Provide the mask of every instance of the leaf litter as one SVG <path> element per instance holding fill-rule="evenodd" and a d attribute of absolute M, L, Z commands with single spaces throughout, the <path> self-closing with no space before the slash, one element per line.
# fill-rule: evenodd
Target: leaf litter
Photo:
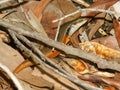
<path fill-rule="evenodd" d="M 120 14 L 119 9 L 120 1 L 118 0 L 56 0 L 5 0 L 0 1 L 0 65 L 0 89 L 3 90 L 39 90 L 120 90 L 120 78 L 119 74 L 120 70 L 120 37 L 119 39 L 120 27 L 119 18 Z"/>

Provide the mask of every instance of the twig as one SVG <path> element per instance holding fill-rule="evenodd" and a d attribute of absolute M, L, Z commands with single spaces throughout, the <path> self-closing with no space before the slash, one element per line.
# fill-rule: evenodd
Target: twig
<path fill-rule="evenodd" d="M 81 78 L 80 79 L 93 82 L 103 82 L 107 84 L 115 87 L 119 89 L 120 90 L 120 82 L 119 84 L 120 81 L 118 80 L 117 80 L 110 78 L 103 77 L 94 75 L 85 75 L 83 76 L 81 75 L 77 77 Z"/>
<path fill-rule="evenodd" d="M 59 42 L 55 42 L 55 41 L 49 38 L 46 38 L 43 34 L 35 32 L 31 32 L 23 29 L 19 27 L 16 27 L 16 26 L 9 23 L 1 19 L 0 20 L 0 25 L 5 27 L 11 29 L 19 34 L 22 34 L 28 37 L 33 38 L 42 42 L 47 45 L 52 46 L 50 47 L 54 47 L 64 52 L 69 55 L 76 56 L 83 59 L 83 60 L 87 60 L 86 59 L 97 64 L 99 68 L 106 69 L 106 68 L 109 69 L 120 71 L 120 64 L 117 63 L 119 62 L 112 61 L 108 61 L 97 56 L 83 51 L 82 50 L 77 48 L 73 48 L 64 44 Z"/>
<path fill-rule="evenodd" d="M 18 89 L 19 90 L 24 90 L 18 79 L 16 77 L 8 68 L 9 67 L 7 67 L 1 63 L 0 64 L 0 68 L 2 68 L 8 75 L 12 80 Z"/>
<path fill-rule="evenodd" d="M 97 12 L 101 12 L 115 15 L 116 14 L 120 14 L 120 13 L 114 11 L 101 9 L 93 8 L 87 8 L 85 9 L 79 9 L 74 12 L 64 16 L 58 19 L 54 20 L 53 19 L 53 23 L 63 20 L 69 17 L 79 13 L 82 12 L 93 12 L 93 11 Z"/>
<path fill-rule="evenodd" d="M 14 41 L 17 45 L 20 49 L 21 48 L 26 52 L 30 54 L 31 58 L 33 58 L 34 62 L 38 64 L 39 63 L 40 64 L 39 67 L 42 67 L 40 65 L 44 66 L 50 69 L 58 74 L 62 76 L 67 77 L 66 75 L 60 72 L 56 69 L 45 63 L 44 60 L 42 60 L 32 52 L 30 51 L 32 50 L 30 50 L 23 45 L 16 37 L 13 31 L 12 33 L 9 29 L 9 32 L 12 37 Z M 43 57 L 43 59 L 44 59 L 44 58 Z M 43 68 L 43 70 L 44 70 L 44 69 Z"/>
<path fill-rule="evenodd" d="M 32 50 L 36 52 L 43 60 L 45 60 L 51 64 L 56 68 L 58 69 L 57 73 L 62 76 L 77 84 L 78 85 L 79 85 L 87 89 L 91 90 L 95 89 L 93 90 L 102 90 L 102 89 L 95 87 L 92 86 L 88 84 L 81 80 L 77 80 L 77 78 L 75 78 L 68 73 L 64 70 L 58 65 L 44 55 L 38 48 L 33 45 L 32 46 L 32 42 L 31 44 L 30 41 L 26 38 L 21 35 L 16 34 L 17 37 L 21 40 L 25 42 L 28 46 L 32 48 Z M 49 66 L 49 68 L 47 65 L 47 67 L 55 72 L 56 72 L 56 71 L 54 68 Z M 61 71 L 61 72 L 60 73 L 59 71 Z M 45 63 L 44 65 L 46 65 Z M 64 72 L 62 73 L 61 73 L 62 72 Z"/>
<path fill-rule="evenodd" d="M 59 21 L 56 34 L 55 37 L 55 39 L 53 40 L 57 41 L 60 30 L 61 25 L 62 21 Z M 51 49 L 54 51 L 55 48 Z"/>
<path fill-rule="evenodd" d="M 107 61 L 104 59 L 98 57 L 94 55 L 92 55 L 81 50 L 76 48 L 73 48 L 63 44 L 64 43 L 56 42 L 53 40 L 45 37 L 40 33 L 35 32 L 31 32 L 15 26 L 1 19 L 0 21 L 0 25 L 5 26 L 3 27 L 9 28 L 15 31 L 19 34 L 23 34 L 24 35 L 38 40 L 52 47 L 54 46 L 56 48 L 60 50 L 65 52 L 67 54 L 72 55 L 85 59 L 89 60 L 95 63 L 101 68 L 107 68 L 115 70 L 120 71 L 120 64 L 119 64 L 116 62 L 111 61 Z"/>
<path fill-rule="evenodd" d="M 91 6 L 83 0 L 71 0 L 79 4 L 81 4 L 85 6 L 86 7 Z"/>

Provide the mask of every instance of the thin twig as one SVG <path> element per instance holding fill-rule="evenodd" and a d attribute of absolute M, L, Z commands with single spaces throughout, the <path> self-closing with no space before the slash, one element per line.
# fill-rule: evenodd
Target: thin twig
<path fill-rule="evenodd" d="M 94 87 L 84 82 L 84 81 L 81 80 L 77 80 L 78 79 L 73 77 L 73 76 L 72 76 L 64 70 L 61 67 L 45 56 L 37 47 L 35 47 L 34 45 L 32 45 L 32 43 L 30 43 L 30 41 L 26 38 L 21 35 L 16 34 L 17 37 L 21 40 L 24 41 L 28 46 L 31 47 L 33 51 L 35 51 L 43 60 L 45 60 L 54 66 L 56 68 L 60 71 L 64 73 L 61 73 L 59 72 L 59 73 L 57 72 L 59 74 L 65 77 L 64 77 L 77 84 L 78 85 L 82 86 L 83 87 L 87 89 L 92 90 L 94 89 L 94 90 L 103 90 L 99 88 Z M 54 71 L 55 69 L 54 68 L 49 66 L 49 69 L 53 70 Z M 43 64 L 46 65 L 46 64 Z M 48 67 L 48 66 L 47 66 Z M 55 71 L 56 72 L 56 71 Z"/>
<path fill-rule="evenodd" d="M 8 68 L 9 67 L 7 67 L 1 63 L 0 64 L 0 68 L 2 68 L 12 80 L 18 89 L 19 90 L 24 90 L 18 79 L 16 77 Z"/>
<path fill-rule="evenodd" d="M 81 4 L 86 7 L 91 6 L 83 0 L 71 0 L 79 4 Z"/>
<path fill-rule="evenodd" d="M 62 21 L 59 21 L 57 30 L 55 38 L 55 41 L 57 41 L 60 29 Z"/>
<path fill-rule="evenodd" d="M 60 30 L 61 25 L 62 21 L 59 21 L 56 34 L 55 37 L 55 39 L 53 40 L 57 41 Z M 54 51 L 55 49 L 56 48 L 51 49 Z"/>
<path fill-rule="evenodd" d="M 64 52 L 69 55 L 76 56 L 83 59 L 83 60 L 87 60 L 86 59 L 92 62 L 97 64 L 99 68 L 106 69 L 106 68 L 109 69 L 120 71 L 120 64 L 118 62 L 112 61 L 108 61 L 105 59 L 103 59 L 95 55 L 85 52 L 80 49 L 71 47 L 59 42 L 55 42 L 55 41 L 49 38 L 46 38 L 43 34 L 36 32 L 33 31 L 33 32 L 25 30 L 21 28 L 11 24 L 1 19 L 0 20 L 0 25 L 5 27 L 11 29 L 19 34 L 22 34 L 28 37 L 33 38 L 40 41 L 41 42 L 42 42 L 47 45 L 52 47 L 56 47 L 55 48 L 60 50 Z"/>
<path fill-rule="evenodd" d="M 114 11 L 101 9 L 93 8 L 87 8 L 85 9 L 79 9 L 74 12 L 64 16 L 58 19 L 54 20 L 53 19 L 53 23 L 63 20 L 69 17 L 79 13 L 82 12 L 95 12 L 93 11 L 97 12 L 101 12 L 115 15 L 116 14 L 120 14 L 120 13 Z"/>
<path fill-rule="evenodd" d="M 66 75 L 60 72 L 56 69 L 45 63 L 44 60 L 42 60 L 37 56 L 30 50 L 23 45 L 16 37 L 14 33 L 9 30 L 9 32 L 13 39 L 15 43 L 15 45 L 16 43 L 18 47 L 23 49 L 25 52 L 30 53 L 28 54 L 32 57 L 30 58 L 33 58 L 34 62 L 38 64 L 39 63 L 40 64 L 39 67 L 41 67 L 41 65 L 46 67 L 50 69 L 60 75 L 64 77 L 68 77 Z M 43 57 L 43 59 L 44 59 L 44 58 Z"/>

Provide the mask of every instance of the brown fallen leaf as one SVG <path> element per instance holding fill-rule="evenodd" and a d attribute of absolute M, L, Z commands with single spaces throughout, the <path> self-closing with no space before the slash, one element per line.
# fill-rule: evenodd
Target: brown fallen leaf
<path fill-rule="evenodd" d="M 104 37 L 98 38 L 91 40 L 94 42 L 100 43 L 101 44 L 105 46 L 113 49 L 118 50 L 120 51 L 120 49 L 118 45 L 118 43 L 115 36 L 108 36 Z"/>
<path fill-rule="evenodd" d="M 54 58 L 60 54 L 60 51 L 56 50 L 55 51 L 51 51 L 47 53 L 45 53 L 48 58 Z M 69 36 L 66 35 L 63 41 L 64 44 L 67 44 L 69 41 Z"/>
<path fill-rule="evenodd" d="M 12 47 L 7 45 L 8 44 L 3 43 L 0 39 L 0 62 L 7 66 L 11 71 L 14 71 L 15 68 L 24 61 L 24 59 L 17 50 L 13 49 Z M 47 81 L 46 81 L 41 78 L 39 80 L 39 78 L 34 76 L 34 78 L 32 74 L 31 75 L 32 71 L 31 68 L 27 68 L 24 70 L 26 71 L 21 72 L 21 74 L 16 78 L 22 77 L 20 78 L 24 80 L 22 81 L 27 81 L 29 84 L 29 88 L 31 88 L 31 90 L 33 90 L 30 85 L 30 83 L 34 82 L 33 83 L 34 85 L 40 87 L 38 86 L 43 86 L 52 87 L 52 84 Z M 23 85 L 26 87 L 26 84 Z M 27 78 L 28 79 L 25 78 L 26 76 Z M 33 81 L 34 79 L 35 81 L 36 82 Z M 27 88 L 26 90 L 28 90 Z M 27 72 L 26 70 L 27 69 Z M 42 81 L 44 82 L 41 82 Z"/>
<path fill-rule="evenodd" d="M 36 6 L 32 9 L 33 13 L 35 14 L 39 21 L 41 21 L 42 16 L 43 12 L 46 7 L 50 2 L 51 1 L 53 0 L 42 0 L 38 2 Z"/>
<path fill-rule="evenodd" d="M 34 70 L 32 74 L 34 76 L 36 76 L 40 78 L 40 77 L 48 81 L 49 81 L 54 84 L 54 89 L 57 90 L 75 90 L 73 89 L 78 90 L 79 90 L 79 87 L 67 79 L 63 77 L 58 74 L 57 74 L 49 69 L 43 66 L 40 67 L 45 71 L 41 71 L 41 73 L 36 67 Z M 50 73 L 50 77 L 49 75 Z"/>
<path fill-rule="evenodd" d="M 113 21 L 113 22 L 115 34 L 119 47 L 120 47 L 120 27 L 119 20 L 118 22 L 115 18 Z"/>
<path fill-rule="evenodd" d="M 107 84 L 115 87 L 119 89 L 120 89 L 120 81 L 109 78 L 96 76 L 94 75 L 86 75 L 82 76 L 82 75 L 77 77 L 81 78 L 79 79 L 87 80 L 93 82 L 101 82 L 102 83 L 103 82 Z M 109 89 L 108 88 L 108 90 L 109 90 Z"/>
<path fill-rule="evenodd" d="M 115 77 L 114 78 L 115 80 L 119 80 L 120 82 L 120 73 L 119 72 L 115 72 Z"/>
<path fill-rule="evenodd" d="M 107 9 L 118 1 L 119 0 L 98 0 L 94 3 L 92 4 L 87 8 L 91 8 L 102 9 L 106 10 Z M 82 15 L 80 16 L 86 16 L 90 17 L 91 16 L 92 17 L 100 13 L 101 12 L 84 12 L 80 14 Z"/>
<path fill-rule="evenodd" d="M 12 72 L 15 68 L 15 66 L 16 68 L 18 64 L 19 65 L 23 60 L 24 62 L 24 58 L 19 54 L 17 50 L 15 50 L 6 44 L 4 43 L 0 40 L 0 62 L 7 66 Z"/>
<path fill-rule="evenodd" d="M 58 24 L 58 22 L 54 23 L 52 23 L 53 20 L 58 19 L 63 16 L 71 13 L 77 10 L 77 9 L 73 3 L 71 1 L 67 0 L 53 0 L 52 2 L 48 4 L 43 13 L 43 16 L 41 21 L 43 26 L 47 33 L 50 38 L 54 39 L 55 37 Z M 65 22 L 66 23 L 70 21 L 74 20 L 80 16 L 80 14 L 78 14 L 67 18 L 62 21 L 62 26 Z"/>
<path fill-rule="evenodd" d="M 28 21 L 31 25 L 36 31 L 41 33 L 45 35 L 47 38 L 47 35 L 41 23 L 40 22 L 31 10 L 27 11 L 29 12 L 24 12 Z"/>
<path fill-rule="evenodd" d="M 33 65 L 34 65 L 31 61 L 27 60 L 23 61 L 20 65 L 17 66 L 13 72 L 14 73 L 18 73 L 22 70 Z"/>
<path fill-rule="evenodd" d="M 119 0 L 110 0 L 112 1 L 106 0 L 97 0 L 96 2 L 92 4 L 88 7 L 86 8 L 90 8 L 105 9 L 106 10 L 107 9 L 118 1 Z M 71 41 L 74 46 L 77 47 L 79 42 L 78 35 L 82 33 L 85 29 L 85 26 L 81 28 L 72 35 Z M 98 17 L 103 18 L 105 17 L 105 14 L 104 13 L 100 15 L 98 14 L 101 12 L 82 12 L 81 15 L 83 17 L 89 17 L 100 18 Z M 98 29 L 104 22 L 104 20 L 97 20 L 98 24 L 96 25 L 93 26 L 95 27 L 90 26 L 92 27 L 88 36 L 90 40 L 91 40 L 91 39 L 94 34 Z M 91 19 L 92 18 L 87 18 L 87 21 L 88 23 Z"/>
<path fill-rule="evenodd" d="M 23 7 L 25 11 L 33 10 L 34 7 L 36 7 L 36 5 L 41 1 L 31 0 L 30 1 L 26 3 L 21 7 Z"/>
<path fill-rule="evenodd" d="M 51 89 L 55 86 L 52 85 L 54 84 L 40 77 L 36 76 L 32 74 L 33 72 L 33 71 L 30 67 L 28 68 L 27 68 L 23 70 L 17 74 L 15 74 L 17 77 L 18 78 L 22 81 L 28 84 L 33 88 L 30 89 L 35 90 L 42 90 L 47 89 L 45 88 Z M 33 89 L 36 88 L 38 89 Z"/>
<path fill-rule="evenodd" d="M 116 88 L 112 86 L 108 86 L 104 87 L 104 90 L 116 90 Z"/>
<path fill-rule="evenodd" d="M 93 36 L 96 32 L 104 23 L 104 19 L 97 19 L 95 22 L 95 24 L 90 26 L 90 28 L 89 26 L 90 31 L 88 35 L 89 40 L 91 40 Z M 104 18 L 106 14 L 104 13 L 99 14 L 97 17 L 99 17 Z"/>

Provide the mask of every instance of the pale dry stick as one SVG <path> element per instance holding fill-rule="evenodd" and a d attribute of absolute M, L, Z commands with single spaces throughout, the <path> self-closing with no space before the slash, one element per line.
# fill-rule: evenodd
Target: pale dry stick
<path fill-rule="evenodd" d="M 21 35 L 15 34 L 17 38 L 18 38 L 27 44 L 34 52 L 38 54 L 38 55 L 43 61 L 47 61 L 48 62 L 56 68 L 67 75 L 71 75 L 69 74 L 65 71 L 57 64 L 52 61 L 52 60 L 47 57 L 35 46 L 31 43 L 28 39 Z"/>
<path fill-rule="evenodd" d="M 63 20 L 59 21 L 57 31 L 55 36 L 55 40 L 56 42 L 59 34 L 59 33 L 62 21 Z"/>
<path fill-rule="evenodd" d="M 59 72 L 60 71 L 56 69 L 45 63 L 45 62 L 44 58 L 41 59 L 37 56 L 30 50 L 21 43 L 17 38 L 14 33 L 16 32 L 14 32 L 9 30 L 9 32 L 13 39 L 18 48 L 22 49 L 21 48 L 23 49 L 21 50 L 23 50 L 29 54 L 33 60 L 34 62 L 38 64 L 38 63 L 41 64 L 37 66 L 41 68 L 43 67 L 40 66 L 44 66 L 50 69 L 58 74 L 62 76 L 65 76 L 63 73 Z M 23 39 L 22 41 L 24 41 Z M 19 35 L 18 34 L 18 36 L 19 36 Z M 42 59 L 43 59 L 43 60 L 42 61 Z M 43 69 L 43 70 L 44 70 L 45 69 Z"/>
<path fill-rule="evenodd" d="M 81 80 L 79 80 L 73 81 L 78 78 L 75 78 L 68 73 L 64 70 L 57 64 L 55 63 L 44 55 L 40 50 L 31 43 L 28 39 L 21 35 L 16 34 L 17 37 L 21 40 L 25 42 L 28 46 L 32 48 L 32 50 L 38 54 L 39 56 L 40 57 L 44 60 L 48 62 L 58 69 L 60 71 L 64 73 L 64 75 L 65 73 L 67 77 L 71 77 L 66 79 L 68 79 L 77 84 L 78 85 L 83 86 L 85 88 L 91 90 L 95 89 L 96 90 L 103 90 L 101 89 L 96 87 L 90 86 L 92 85 L 87 84 L 83 81 Z M 64 77 L 66 78 L 65 75 Z M 62 74 L 62 76 L 63 76 L 63 75 Z M 78 84 L 78 83 L 79 83 L 80 84 Z M 86 88 L 86 86 L 87 86 L 87 87 Z"/>
<path fill-rule="evenodd" d="M 89 90 L 103 90 L 103 89 L 92 86 L 88 84 L 81 80 L 79 80 L 76 78 L 75 78 L 65 71 L 61 69 L 63 68 L 57 67 L 55 66 L 59 66 L 55 63 L 53 63 L 53 67 L 54 66 L 59 69 L 56 69 L 49 65 L 44 62 L 44 60 L 46 59 L 48 59 L 42 56 L 42 59 L 44 59 L 42 62 L 42 60 L 39 60 L 41 59 L 32 53 L 34 52 L 30 52 L 32 51 L 28 49 L 20 42 L 19 41 L 16 37 L 13 31 L 9 31 L 16 44 L 27 52 L 30 53 L 31 57 L 35 59 L 36 60 L 38 60 L 36 61 L 40 63 L 40 64 L 45 66 L 58 74 L 66 78 L 74 83 L 83 87 Z M 28 45 L 32 47 L 31 48 L 39 54 L 41 55 L 41 51 L 40 53 L 39 50 L 28 41 L 30 40 L 28 40 L 22 36 L 20 35 L 15 34 L 23 41 L 24 38 L 24 42 Z M 63 71 L 65 73 L 62 73 Z M 61 70 L 62 72 L 60 72 Z"/>
<path fill-rule="evenodd" d="M 60 30 L 61 25 L 62 21 L 63 20 L 59 21 L 56 34 L 55 37 L 55 39 L 53 40 L 57 41 Z M 56 49 L 54 48 L 51 50 L 54 51 Z"/>
<path fill-rule="evenodd" d="M 114 61 L 108 61 L 105 59 L 103 59 L 93 54 L 88 53 L 83 51 L 83 50 L 76 48 L 71 47 L 59 42 L 56 42 L 53 40 L 44 36 L 43 34 L 33 31 L 33 32 L 25 30 L 17 26 L 13 25 L 10 23 L 1 19 L 0 20 L 0 26 L 2 26 L 9 29 L 14 31 L 18 33 L 19 34 L 25 35 L 26 36 L 37 40 L 49 46 L 54 47 L 57 49 L 60 49 L 58 50 L 62 51 L 68 55 L 76 56 L 83 59 L 84 60 L 88 60 L 92 62 L 97 64 L 99 68 L 106 69 L 106 68 L 109 69 L 120 71 L 120 64 L 118 62 Z"/>
<path fill-rule="evenodd" d="M 79 4 L 81 4 L 86 7 L 91 6 L 83 0 L 71 0 Z"/>
<path fill-rule="evenodd" d="M 11 1 L 13 0 L 0 0 L 0 4 L 3 4 Z"/>
<path fill-rule="evenodd" d="M 16 77 L 9 69 L 9 68 L 4 65 L 1 63 L 0 64 L 0 69 L 1 67 L 4 71 L 4 72 L 8 73 L 7 74 L 12 80 L 15 85 L 18 89 L 19 90 L 24 90 L 24 89 L 17 78 Z"/>
<path fill-rule="evenodd" d="M 85 9 L 79 9 L 74 12 L 64 16 L 58 19 L 51 21 L 54 23 L 65 19 L 69 17 L 79 13 L 82 12 L 93 12 L 93 11 L 97 12 L 101 12 L 115 15 L 116 14 L 120 14 L 120 13 L 118 13 L 114 11 L 101 9 L 93 8 L 87 8 Z"/>

